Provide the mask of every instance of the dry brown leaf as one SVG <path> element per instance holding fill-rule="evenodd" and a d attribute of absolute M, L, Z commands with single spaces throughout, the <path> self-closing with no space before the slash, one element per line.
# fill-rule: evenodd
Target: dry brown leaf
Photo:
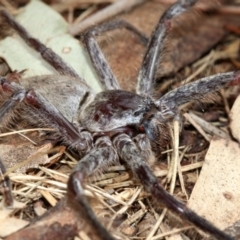
<path fill-rule="evenodd" d="M 80 231 L 84 231 L 92 240 L 97 240 L 98 238 L 89 228 L 86 224 L 84 220 L 75 215 L 74 210 L 67 205 L 66 199 L 62 199 L 54 208 L 52 208 L 45 214 L 39 218 L 32 221 L 30 225 L 20 231 L 13 234 L 6 238 L 6 240 L 32 239 L 36 240 L 49 239 L 56 239 L 61 240 L 72 239 L 75 237 L 76 233 Z"/>
<path fill-rule="evenodd" d="M 218 140 L 212 140 L 202 168 L 202 170 L 197 182 L 192 192 L 188 205 L 192 209 L 202 216 L 207 219 L 220 229 L 224 229 L 233 224 L 240 219 L 240 200 L 239 202 L 240 194 L 239 190 L 240 188 L 240 176 L 239 172 L 240 166 L 240 149 L 238 143 L 228 140 L 220 139 Z"/>
<path fill-rule="evenodd" d="M 43 165 L 49 163 L 49 158 L 47 154 L 45 153 L 53 147 L 51 143 L 48 142 L 41 146 L 35 146 L 29 143 L 30 142 L 26 142 L 22 141 L 24 142 L 17 144 L 19 145 L 12 144 L 12 142 L 9 144 L 1 144 L 0 153 L 0 155 L 4 161 L 5 164 L 7 168 L 8 169 L 15 166 L 17 164 L 21 163 L 25 160 L 32 157 L 37 154 L 37 158 L 36 158 L 24 165 L 16 169 L 15 172 L 24 173 L 29 169 L 32 168 L 38 168 L 39 165 Z"/>
<path fill-rule="evenodd" d="M 183 14 L 179 17 L 173 20 L 171 30 L 167 39 L 167 45 L 165 51 L 162 53 L 163 57 L 162 62 L 157 73 L 158 77 L 165 77 L 174 74 L 180 69 L 196 60 L 218 42 L 219 42 L 226 33 L 224 26 L 225 26 L 225 22 L 222 18 L 200 14 L 200 11 L 193 9 Z M 134 90 L 139 69 L 142 61 L 142 57 L 146 50 L 137 37 L 125 30 L 116 30 L 105 34 L 101 38 L 100 44 L 103 52 L 111 66 L 112 70 L 123 88 L 127 90 Z M 134 26 L 147 36 L 150 36 L 160 17 L 168 6 L 159 1 L 146 1 L 145 3 L 125 14 L 118 16 L 118 18 L 125 20 Z M 215 4 L 226 3 L 226 0 L 217 0 L 209 2 L 202 0 L 206 4 Z"/>

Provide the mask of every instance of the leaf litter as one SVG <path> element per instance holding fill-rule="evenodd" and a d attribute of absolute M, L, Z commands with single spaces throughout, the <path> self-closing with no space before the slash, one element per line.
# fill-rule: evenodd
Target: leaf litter
<path fill-rule="evenodd" d="M 220 140 L 212 139 L 212 135 L 202 127 L 203 132 L 208 135 L 208 141 L 210 141 L 210 147 L 204 160 L 204 154 L 184 152 L 183 148 L 180 148 L 180 153 L 183 153 L 182 162 L 179 170 L 182 174 L 185 181 L 185 186 L 189 196 L 192 188 L 186 180 L 189 173 L 196 176 L 192 182 L 197 181 L 190 199 L 189 206 L 210 220 L 212 215 L 215 219 L 219 219 L 219 226 L 225 228 L 232 224 L 239 219 L 236 203 L 238 186 L 237 179 L 238 168 L 232 164 L 237 163 L 238 145 L 233 141 Z M 126 233 L 131 237 L 138 237 L 144 239 L 159 239 L 169 234 L 174 239 L 182 239 L 181 235 L 174 235 L 178 232 L 187 228 L 192 228 L 191 226 L 175 229 L 164 220 L 156 231 L 156 236 L 150 238 L 150 233 L 152 228 L 160 216 L 160 210 L 154 210 L 157 206 L 149 199 L 149 195 L 139 188 L 138 184 L 132 177 L 130 172 L 123 166 L 113 166 L 97 177 L 92 177 L 86 187 L 85 193 L 90 199 L 93 207 L 100 219 L 104 222 L 108 219 L 106 225 L 116 225 L 116 218 L 127 213 L 128 219 L 120 219 L 118 225 L 118 231 Z M 34 161 L 33 165 L 22 169 L 22 173 L 16 172 L 9 174 L 14 184 L 14 197 L 25 204 L 33 202 L 38 205 L 43 206 L 40 212 L 45 212 L 49 207 L 54 205 L 65 195 L 67 177 L 77 160 L 66 151 L 62 156 L 59 163 L 52 170 L 44 167 L 39 167 L 39 171 L 30 170 L 28 174 L 23 173 L 28 169 L 35 168 L 38 163 Z M 195 66 L 185 67 L 180 73 L 182 79 L 192 76 L 191 78 L 213 73 L 219 67 L 226 71 L 232 68 L 231 64 L 227 62 L 223 62 L 213 67 L 214 62 L 220 58 L 214 56 L 211 61 L 207 61 L 203 58 Z M 56 215 L 52 215 L 44 223 L 44 220 L 25 230 L 29 232 L 37 230 L 40 224 L 46 227 L 53 221 L 58 221 L 62 224 L 66 223 L 72 224 L 73 228 L 76 227 L 76 222 L 80 220 L 68 209 L 66 209 L 64 200 L 62 200 L 61 215 L 53 210 Z M 224 56 L 225 59 L 232 59 L 238 57 L 234 55 L 238 51 L 239 45 L 233 43 L 237 40 L 225 41 L 225 46 L 235 45 L 234 51 L 229 51 L 222 44 L 216 51 L 220 56 Z M 164 178 L 168 173 L 166 161 L 162 161 L 153 166 L 154 171 L 157 176 Z M 30 219 L 24 210 L 20 210 L 20 213 L 11 216 L 10 211 L 6 216 L 4 222 L 12 226 L 11 220 L 23 218 L 29 220 L 22 220 L 28 222 Z M 237 121 L 238 112 L 239 107 L 233 107 L 231 114 L 231 130 L 234 137 L 238 139 L 237 127 L 232 127 Z M 32 65 L 25 66 L 11 65 L 11 61 L 8 58 L 9 53 L 4 55 L 0 54 L 6 61 L 12 70 L 32 69 Z M 91 236 L 88 229 L 78 222 L 77 227 L 80 239 L 87 239 L 87 236 Z M 179 181 L 175 187 L 174 195 L 186 202 L 186 197 L 179 186 Z M 212 205 L 208 205 L 208 197 L 214 206 L 223 198 L 225 204 L 220 207 L 219 203 L 214 213 Z M 222 125 L 223 128 L 227 128 L 226 121 L 217 121 L 213 125 Z M 223 217 L 230 214 L 234 212 L 235 217 L 230 216 L 230 220 L 224 222 Z M 166 159 L 171 159 L 171 149 L 164 154 Z M 42 74 L 44 70 L 36 68 L 36 72 L 32 73 L 34 75 Z M 44 160 L 40 163 L 44 165 L 49 155 L 45 153 Z M 201 180 L 206 180 L 206 176 L 215 177 L 209 182 Z M 224 107 L 212 110 L 224 112 Z M 20 161 L 19 154 L 11 158 Z M 236 179 L 236 184 L 231 187 L 232 179 Z M 202 204 L 204 204 L 206 211 L 201 213 Z M 172 215 L 166 214 L 167 218 L 172 221 Z M 26 159 L 32 154 L 23 153 L 27 155 L 22 159 Z M 11 228 L 10 234 L 16 231 L 17 229 Z M 81 76 L 85 78 L 89 74 L 83 73 Z M 23 62 L 31 63 L 35 61 L 27 60 Z M 24 45 L 22 54 L 27 51 Z M 87 61 L 84 66 L 92 65 Z M 44 7 L 44 11 L 53 11 Z M 32 217 L 40 214 L 31 213 Z M 0 216 L 2 216 L 4 210 L 1 210 Z M 111 60 L 111 50 L 110 53 L 110 62 L 115 62 Z M 65 31 L 67 26 L 63 24 Z M 36 55 L 36 53 L 30 53 L 30 55 Z M 123 61 L 121 68 L 125 66 Z M 195 133 L 197 140 L 199 135 Z M 199 171 L 203 164 L 203 170 Z M 77 69 L 81 64 L 78 62 Z M 216 183 L 213 188 L 212 182 Z M 44 198 L 45 204 L 41 203 Z M 105 49 L 106 54 L 108 55 L 107 49 Z M 37 11 L 38 7 L 33 7 Z M 140 11 L 137 7 L 135 11 Z M 54 35 L 54 30 L 50 32 Z M 221 106 L 221 102 L 216 104 Z M 197 115 L 201 115 L 201 110 Z M 33 152 L 37 153 L 37 148 Z M 226 187 L 222 189 L 222 184 Z M 228 206 L 233 207 L 229 210 Z M 27 148 L 30 148 L 30 142 Z M 206 152 L 205 148 L 202 152 Z"/>

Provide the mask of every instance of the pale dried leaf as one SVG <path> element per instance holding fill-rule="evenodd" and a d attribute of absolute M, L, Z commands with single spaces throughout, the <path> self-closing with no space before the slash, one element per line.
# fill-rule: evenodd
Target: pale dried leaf
<path fill-rule="evenodd" d="M 224 229 L 231 225 L 235 222 L 240 219 L 240 200 L 239 202 L 240 194 L 238 190 L 240 187 L 240 176 L 239 172 L 240 166 L 240 158 L 239 160 L 240 150 L 239 145 L 235 142 L 223 139 L 212 140 L 202 168 L 201 173 L 191 195 L 188 206 L 202 216 L 207 219 L 220 229 Z"/>
<path fill-rule="evenodd" d="M 1 237 L 5 237 L 23 228 L 29 224 L 29 222 L 22 219 L 14 218 L 8 218 L 1 222 L 0 223 L 0 235 Z"/>
<path fill-rule="evenodd" d="M 8 217 L 17 209 L 21 209 L 25 207 L 27 205 L 25 204 L 20 202 L 14 201 L 13 207 L 12 209 L 8 209 L 2 206 L 2 204 L 1 203 L 0 210 L 0 237 L 5 237 L 23 228 L 29 224 L 29 222 L 25 220 L 14 218 L 16 217 Z"/>
<path fill-rule="evenodd" d="M 26 7 L 22 9 L 16 18 L 27 30 L 31 35 L 39 40 L 54 51 L 66 61 L 69 65 L 73 67 L 78 74 L 86 80 L 91 87 L 97 91 L 102 90 L 96 78 L 95 72 L 91 66 L 88 56 L 82 44 L 71 36 L 68 32 L 68 25 L 64 19 L 55 11 L 40 1 L 31 1 Z M 27 70 L 23 77 L 28 77 L 49 74 L 56 74 L 56 71 L 47 63 L 42 59 L 40 54 L 26 45 L 24 41 L 16 34 L 15 34 L 0 41 L 0 57 L 4 58 L 12 70 L 17 70 L 19 71 L 27 69 Z M 44 31 L 40 30 L 44 28 Z"/>
<path fill-rule="evenodd" d="M 240 143 L 240 123 L 239 119 L 240 115 L 240 94 L 237 99 L 236 99 L 232 108 L 231 111 L 230 115 L 231 119 L 230 127 L 232 134 L 236 140 L 237 139 Z"/>
<path fill-rule="evenodd" d="M 183 240 L 183 239 L 180 234 L 176 235 L 173 235 L 168 238 L 168 240 Z"/>

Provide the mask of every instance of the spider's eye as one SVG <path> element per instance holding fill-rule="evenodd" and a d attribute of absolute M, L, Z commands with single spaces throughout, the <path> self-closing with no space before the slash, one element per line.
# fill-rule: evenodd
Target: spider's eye
<path fill-rule="evenodd" d="M 138 110 L 133 113 L 134 116 L 136 117 L 142 115 L 140 114 L 145 115 L 148 111 L 148 109 L 146 108 L 142 108 Z"/>
<path fill-rule="evenodd" d="M 142 112 L 143 111 L 135 111 L 133 115 L 136 117 L 140 115 Z"/>
<path fill-rule="evenodd" d="M 142 133 L 146 132 L 145 131 L 145 129 L 143 125 L 139 125 L 138 127 L 138 131 Z"/>

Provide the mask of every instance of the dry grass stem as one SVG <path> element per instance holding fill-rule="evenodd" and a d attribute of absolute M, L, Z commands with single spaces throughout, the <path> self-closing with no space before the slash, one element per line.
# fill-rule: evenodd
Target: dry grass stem
<path fill-rule="evenodd" d="M 42 195 L 48 202 L 51 206 L 55 206 L 57 204 L 57 200 L 53 197 L 49 191 L 41 190 L 39 191 Z"/>
<path fill-rule="evenodd" d="M 69 29 L 70 34 L 74 35 L 74 36 L 84 31 L 90 27 L 94 25 L 98 24 L 103 21 L 115 16 L 120 13 L 134 7 L 135 6 L 140 4 L 145 0 L 120 0 L 116 2 L 99 11 L 93 15 L 89 17 L 80 23 L 79 22 L 75 23 L 72 24 Z"/>
<path fill-rule="evenodd" d="M 26 129 L 14 131 L 5 133 L 0 133 L 0 137 L 3 137 L 11 135 L 23 133 L 37 131 L 55 131 L 54 129 L 50 128 L 35 128 L 33 129 Z"/>
<path fill-rule="evenodd" d="M 111 227 L 114 220 L 117 216 L 126 212 L 127 210 L 132 204 L 136 199 L 140 193 L 142 189 L 143 188 L 136 188 L 135 192 L 132 196 L 127 203 L 128 205 L 123 206 L 120 210 L 118 210 L 110 220 L 108 224 L 107 229 L 111 229 L 109 228 Z"/>
<path fill-rule="evenodd" d="M 188 83 L 194 79 L 206 70 L 206 68 L 213 66 L 213 64 L 217 61 L 227 59 L 236 59 L 238 56 L 237 52 L 239 51 L 239 46 L 240 40 L 236 40 L 225 48 L 224 50 L 220 51 L 212 50 L 209 54 L 193 64 L 193 69 L 196 68 L 197 68 L 193 73 L 184 80 L 183 79 L 182 84 L 184 84 Z"/>
<path fill-rule="evenodd" d="M 171 178 L 170 191 L 169 189 L 170 194 L 173 194 L 176 183 L 177 172 L 179 164 L 179 150 L 178 152 L 179 144 L 179 131 L 180 133 L 179 126 L 179 121 L 175 119 L 173 122 L 173 149 L 171 163 L 172 168 L 170 170 L 169 168 L 169 173 L 171 170 L 172 174 Z"/>
<path fill-rule="evenodd" d="M 154 226 L 151 231 L 148 235 L 146 239 L 147 240 L 153 239 L 152 238 L 156 232 L 163 220 L 167 212 L 167 210 L 168 209 L 164 208 L 161 214 L 157 220 L 156 224 Z"/>
<path fill-rule="evenodd" d="M 184 117 L 192 124 L 205 139 L 206 141 L 210 142 L 211 138 L 207 135 L 200 125 L 189 115 L 191 114 L 185 113 L 184 112 Z"/>
<path fill-rule="evenodd" d="M 188 199 L 188 195 L 186 190 L 183 177 L 183 173 L 181 167 L 181 161 L 183 158 L 188 149 L 188 147 L 186 147 L 181 154 L 179 158 L 177 170 L 178 171 L 178 175 L 181 188 L 182 191 L 186 197 L 186 199 Z"/>
<path fill-rule="evenodd" d="M 177 229 L 174 229 L 168 232 L 166 232 L 162 234 L 157 235 L 151 238 L 153 239 L 150 240 L 159 240 L 172 235 L 183 232 L 184 231 L 194 228 L 193 226 L 188 226 L 186 227 L 181 228 Z"/>
<path fill-rule="evenodd" d="M 213 135 L 217 136 L 221 138 L 228 139 L 230 139 L 230 135 L 222 130 L 214 126 L 210 123 L 197 116 L 197 115 L 192 112 L 188 112 L 190 113 L 185 113 L 184 115 L 196 128 L 199 132 L 200 133 L 205 137 L 207 136 L 205 132 L 204 131 L 205 130 L 210 134 L 213 136 Z M 210 138 L 208 138 L 209 140 L 210 142 Z M 203 129 L 204 127 L 204 130 Z"/>

